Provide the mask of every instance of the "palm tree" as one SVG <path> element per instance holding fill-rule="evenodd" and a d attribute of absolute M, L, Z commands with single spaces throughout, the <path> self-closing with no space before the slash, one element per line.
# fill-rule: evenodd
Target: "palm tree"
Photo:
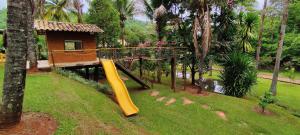
<path fill-rule="evenodd" d="M 45 6 L 46 10 L 44 17 L 44 19 L 48 20 L 61 21 L 70 21 L 70 19 L 67 12 L 68 12 L 68 6 L 69 6 L 71 1 L 69 0 L 46 0 Z"/>
<path fill-rule="evenodd" d="M 146 8 L 145 14 L 147 15 L 149 19 L 153 20 L 154 18 L 156 25 L 156 30 L 158 39 L 158 43 L 157 46 L 160 47 L 160 43 L 163 39 L 164 36 L 163 31 L 166 26 L 166 21 L 167 23 L 166 17 L 168 9 L 167 9 L 162 1 L 158 1 L 152 0 L 150 4 L 147 0 L 144 0 L 144 4 Z M 158 65 L 157 74 L 157 82 L 159 83 L 161 82 L 161 78 L 162 70 L 161 63 L 159 60 L 157 64 Z M 159 57 L 161 54 L 161 53 L 159 50 L 158 53 Z"/>
<path fill-rule="evenodd" d="M 152 20 L 154 19 L 156 24 L 156 30 L 158 37 L 158 41 L 162 41 L 163 37 L 164 37 L 163 32 L 163 30 L 166 26 L 166 21 L 167 21 L 165 17 L 166 17 L 168 9 L 166 7 L 163 2 L 160 2 L 153 0 L 150 2 L 149 2 L 146 0 L 144 0 L 144 4 L 146 8 L 145 14 L 146 14 L 148 18 Z"/>
<path fill-rule="evenodd" d="M 7 3 L 8 7 L 7 12 L 7 48 L 5 68 L 4 79 L 2 103 L 1 109 L 0 120 L 0 125 L 4 125 L 9 126 L 17 124 L 21 120 L 23 101 L 24 94 L 26 75 L 26 60 L 27 48 L 28 44 L 27 39 L 28 35 L 32 35 L 34 33 L 28 33 L 33 31 L 33 27 L 28 27 L 28 23 L 33 23 L 27 21 L 32 21 L 31 19 L 27 19 L 32 16 L 32 12 L 29 13 L 28 7 L 33 6 L 26 0 L 20 0 L 17 2 L 14 0 L 8 0 Z"/>
<path fill-rule="evenodd" d="M 278 76 L 280 65 L 281 56 L 283 48 L 283 44 L 285 33 L 287 22 L 288 16 L 288 12 L 289 0 L 284 0 L 284 7 L 282 16 L 280 32 L 279 37 L 278 46 L 277 50 L 275 66 L 274 68 L 272 81 L 271 85 L 270 90 L 273 94 L 274 95 L 278 94 L 277 93 L 277 84 Z"/>
<path fill-rule="evenodd" d="M 254 38 L 254 35 L 253 30 L 257 20 L 257 16 L 256 15 L 252 13 L 247 13 L 245 16 L 242 12 L 240 15 L 240 22 L 241 28 L 240 32 L 241 38 L 240 36 L 239 44 L 241 47 L 243 52 L 248 52 L 253 50 L 252 45 L 250 41 Z"/>
<path fill-rule="evenodd" d="M 128 0 L 115 0 L 114 3 L 114 4 L 116 8 L 119 13 L 120 20 L 121 34 L 122 46 L 124 46 L 125 42 L 125 21 L 126 21 L 128 17 L 132 17 L 133 16 L 134 6 L 133 0 L 132 1 Z"/>
<path fill-rule="evenodd" d="M 264 22 L 266 11 L 267 4 L 267 0 L 264 0 L 263 10 L 261 12 L 261 20 L 260 25 L 259 36 L 257 49 L 256 54 L 256 68 L 258 68 L 260 59 L 260 54 L 262 43 L 262 36 L 264 29 Z"/>
<path fill-rule="evenodd" d="M 193 33 L 193 39 L 195 51 L 196 56 L 200 61 L 198 65 L 199 74 L 199 78 L 198 83 L 200 87 L 199 88 L 198 93 L 202 93 L 201 92 L 204 88 L 203 81 L 204 65 L 204 61 L 209 50 L 209 48 L 211 44 L 211 22 L 210 11 L 208 7 L 208 4 L 206 0 L 202 1 L 204 2 L 197 2 L 196 5 L 198 5 L 196 12 L 195 18 L 193 24 L 194 22 Z M 201 48 L 199 47 L 198 40 L 198 35 L 199 31 L 201 34 Z"/>

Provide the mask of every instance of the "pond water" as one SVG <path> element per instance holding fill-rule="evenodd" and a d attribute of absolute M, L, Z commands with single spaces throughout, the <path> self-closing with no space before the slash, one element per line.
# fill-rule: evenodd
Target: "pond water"
<path fill-rule="evenodd" d="M 176 72 L 176 76 L 179 78 L 183 78 L 183 76 L 182 72 Z M 186 78 L 190 78 L 191 77 L 190 73 L 186 73 Z"/>
<path fill-rule="evenodd" d="M 218 80 L 209 79 L 205 79 L 204 81 L 204 85 L 206 86 L 204 86 L 207 91 L 209 91 L 217 93 L 224 94 L 223 89 L 223 87 Z"/>
<path fill-rule="evenodd" d="M 204 86 L 207 91 L 213 92 L 217 93 L 224 94 L 223 89 L 223 87 L 218 80 L 210 79 L 209 78 L 204 80 L 204 85 L 206 86 Z M 183 76 L 182 72 L 176 72 L 176 76 L 179 78 L 183 78 Z M 190 79 L 189 78 L 191 77 L 191 74 L 190 73 L 186 73 L 186 78 Z"/>

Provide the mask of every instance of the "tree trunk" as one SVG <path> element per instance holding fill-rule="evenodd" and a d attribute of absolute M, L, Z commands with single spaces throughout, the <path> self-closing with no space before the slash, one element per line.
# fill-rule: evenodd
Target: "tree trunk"
<path fill-rule="evenodd" d="M 262 39 L 264 28 L 264 22 L 266 10 L 267 2 L 267 0 L 264 0 L 264 4 L 263 9 L 261 13 L 261 20 L 260 25 L 259 36 L 257 49 L 256 54 L 256 68 L 258 69 L 259 67 L 260 55 L 262 43 Z"/>
<path fill-rule="evenodd" d="M 8 0 L 7 3 L 7 44 L 7 48 L 4 78 L 3 89 L 3 93 L 1 110 L 0 119 L 0 125 L 9 126 L 17 124 L 21 119 L 23 99 L 25 86 L 26 74 L 26 70 L 27 44 L 28 44 L 27 39 L 28 35 L 28 31 L 32 31 L 28 26 L 28 18 L 32 17 L 28 12 L 28 7 L 30 3 L 26 0 L 20 0 L 17 2 L 14 0 Z"/>
<path fill-rule="evenodd" d="M 125 47 L 125 35 L 124 37 L 125 33 L 125 29 L 123 25 L 121 28 L 122 32 L 121 33 L 121 37 L 122 47 Z"/>
<path fill-rule="evenodd" d="M 34 27 L 33 8 L 32 6 L 28 6 L 27 8 L 29 16 L 27 20 L 28 20 L 28 32 L 27 45 L 28 43 L 27 57 L 29 61 L 29 70 L 34 72 L 38 70 L 37 66 L 38 62 L 37 64 L 37 58 L 36 47 L 34 35 L 33 28 Z"/>
<path fill-rule="evenodd" d="M 282 18 L 281 22 L 281 26 L 279 38 L 277 51 L 276 58 L 275 66 L 274 68 L 272 81 L 271 85 L 270 90 L 273 94 L 275 96 L 277 93 L 277 85 L 278 75 L 280 67 L 281 54 L 282 54 L 284 38 L 285 34 L 286 27 L 287 23 L 288 15 L 288 10 L 289 0 L 284 0 L 284 6 Z"/>
<path fill-rule="evenodd" d="M 195 73 L 196 75 L 195 68 L 196 62 L 194 56 L 192 59 L 191 73 L 191 84 L 194 85 L 195 83 Z"/>
<path fill-rule="evenodd" d="M 161 56 L 161 52 L 160 47 L 162 47 L 162 45 L 160 44 L 163 39 L 163 31 L 162 20 L 163 22 L 162 18 L 157 18 L 156 21 L 157 21 L 156 23 L 156 27 L 158 38 L 158 43 L 160 43 L 156 46 L 159 48 L 157 52 L 158 52 L 158 57 L 160 60 Z M 158 68 L 157 69 L 157 82 L 160 83 L 161 83 L 162 69 L 162 62 L 164 61 L 157 61 Z"/>

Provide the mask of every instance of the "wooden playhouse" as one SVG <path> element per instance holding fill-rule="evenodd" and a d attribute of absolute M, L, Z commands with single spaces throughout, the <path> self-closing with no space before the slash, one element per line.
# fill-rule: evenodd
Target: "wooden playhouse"
<path fill-rule="evenodd" d="M 98 64 L 97 56 L 96 51 L 96 34 L 104 31 L 93 24 L 77 24 L 73 23 L 59 22 L 40 20 L 35 20 L 34 25 L 35 30 L 41 35 L 45 35 L 46 44 L 48 48 L 48 61 L 39 61 L 39 65 L 42 67 L 48 64 L 48 66 L 61 67 L 68 67 L 80 65 L 87 65 Z"/>

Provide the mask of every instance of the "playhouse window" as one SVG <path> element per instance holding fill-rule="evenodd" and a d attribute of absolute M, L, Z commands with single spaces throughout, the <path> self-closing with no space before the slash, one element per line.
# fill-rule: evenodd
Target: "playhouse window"
<path fill-rule="evenodd" d="M 83 41 L 77 40 L 66 40 L 65 43 L 65 50 L 82 50 L 83 49 L 82 42 Z"/>

